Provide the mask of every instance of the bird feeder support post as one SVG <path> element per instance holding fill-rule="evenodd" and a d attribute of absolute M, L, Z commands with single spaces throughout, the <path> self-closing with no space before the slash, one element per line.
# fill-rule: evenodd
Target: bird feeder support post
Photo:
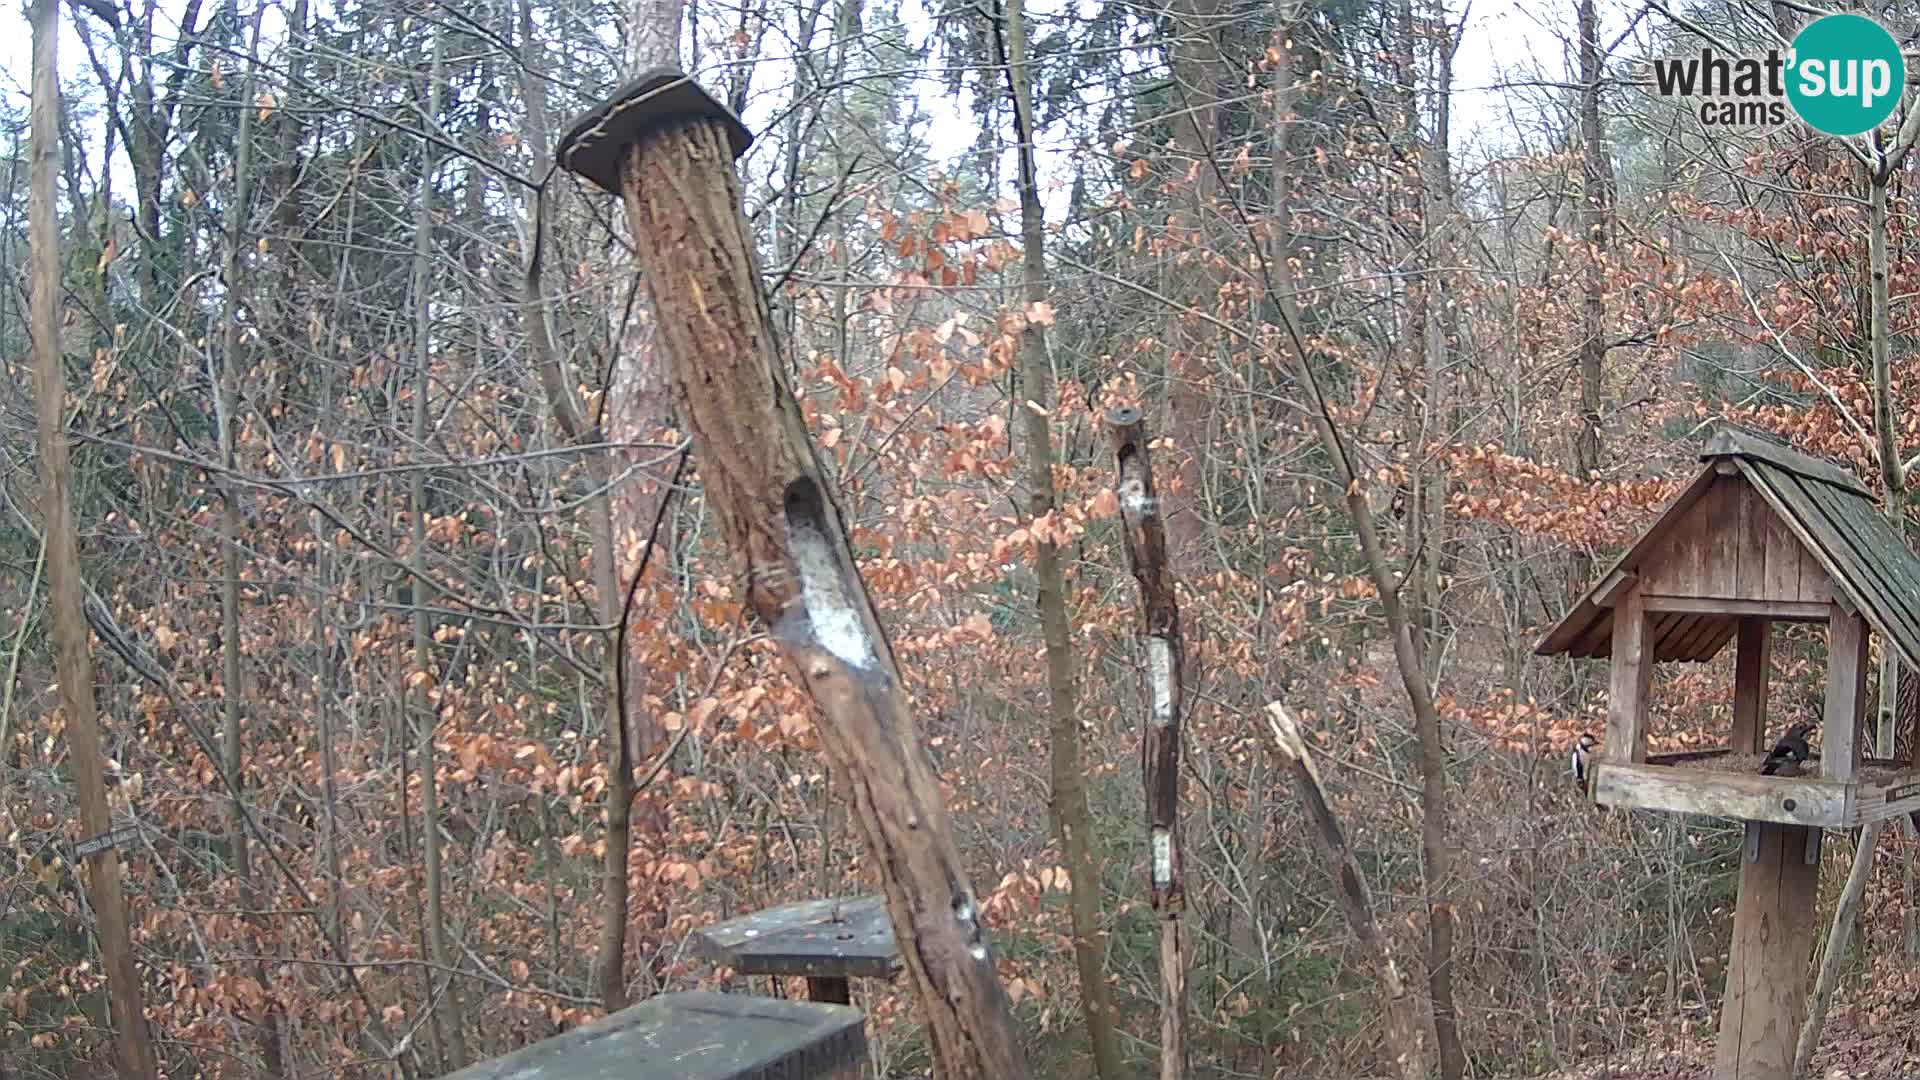
<path fill-rule="evenodd" d="M 1612 638 L 1607 749 L 1608 760 L 1637 764 L 1643 763 L 1648 759 L 1645 723 L 1654 645 L 1649 639 L 1649 622 L 1638 587 L 1628 591 L 1617 603 L 1612 630 Z"/>
<path fill-rule="evenodd" d="M 1764 617 L 1747 616 L 1740 619 L 1737 632 L 1732 734 L 1730 748 L 1733 754 L 1757 753 L 1761 751 L 1769 689 L 1771 662 L 1771 622 Z"/>
<path fill-rule="evenodd" d="M 1860 762 L 1869 636 L 1864 618 L 1857 613 L 1849 613 L 1836 603 L 1829 617 L 1828 632 L 1829 655 L 1821 747 L 1821 775 L 1828 779 L 1851 781 L 1856 778 Z"/>
<path fill-rule="evenodd" d="M 909 982 L 919 999 L 937 1071 L 948 1080 L 1025 1080 L 1029 1073 L 974 894 L 957 850 L 941 787 L 910 709 L 895 657 L 855 562 L 834 483 L 822 464 L 785 372 L 742 204 L 742 188 L 734 163 L 752 137 L 728 109 L 676 70 L 646 73 L 579 118 L 560 143 L 558 164 L 623 197 L 637 257 L 635 265 L 656 316 L 657 338 L 684 426 L 693 436 L 698 471 L 711 515 L 734 560 L 742 600 L 758 616 L 818 707 L 820 741 L 851 791 L 854 814 L 878 872 Z"/>
<path fill-rule="evenodd" d="M 1817 828 L 1750 821 L 1748 828 L 1759 832 L 1759 859 L 1742 863 L 1713 1080 L 1791 1080 L 1798 1033 L 1807 1010 L 1807 970 L 1816 931 L 1818 864 L 1809 865 L 1805 856 Z"/>

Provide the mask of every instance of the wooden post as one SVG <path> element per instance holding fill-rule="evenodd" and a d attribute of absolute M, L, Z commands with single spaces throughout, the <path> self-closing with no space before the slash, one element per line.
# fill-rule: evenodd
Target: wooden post
<path fill-rule="evenodd" d="M 1848 613 L 1836 603 L 1829 616 L 1828 637 L 1829 655 L 1824 715 L 1821 737 L 1821 775 L 1826 778 L 1850 781 L 1855 779 L 1861 759 L 1869 636 L 1865 621 L 1859 614 Z"/>
<path fill-rule="evenodd" d="M 743 597 L 797 671 L 820 710 L 821 741 L 853 794 L 854 812 L 871 851 L 911 985 L 920 999 L 937 1070 L 950 1080 L 1022 1080 L 1029 1074 L 973 892 L 956 849 L 940 785 L 907 702 L 896 660 L 855 564 L 833 485 L 822 467 L 787 379 L 743 214 L 741 188 L 733 163 L 751 138 L 731 112 L 679 72 L 660 70 L 644 75 L 583 116 L 560 142 L 559 164 L 622 196 L 681 417 L 695 439 L 699 475 L 717 527 L 735 557 Z"/>
<path fill-rule="evenodd" d="M 1771 667 L 1771 622 L 1763 617 L 1748 616 L 1740 618 L 1737 632 L 1731 751 L 1737 754 L 1760 752 L 1764 736 Z"/>
<path fill-rule="evenodd" d="M 1646 762 L 1647 750 L 1645 722 L 1653 658 L 1647 616 L 1638 587 L 1628 591 L 1617 604 L 1613 614 L 1608 732 L 1605 749 L 1609 760 L 1638 764 Z"/>
<path fill-rule="evenodd" d="M 1743 860 L 1713 1080 L 1791 1080 L 1797 1037 L 1806 1013 L 1807 970 L 1816 927 L 1818 866 L 1808 864 L 1805 857 L 1815 829 L 1769 823 L 1748 823 L 1759 832 L 1759 858 Z"/>
<path fill-rule="evenodd" d="M 1117 491 L 1131 568 L 1140 586 L 1142 641 L 1146 654 L 1150 703 L 1148 722 L 1143 726 L 1141 752 L 1150 855 L 1148 879 L 1151 904 L 1159 920 L 1162 995 L 1161 1080 L 1181 1080 L 1187 1068 L 1187 946 L 1181 916 L 1185 906 L 1180 826 L 1181 717 L 1183 702 L 1183 647 L 1175 585 L 1167 564 L 1167 541 L 1154 484 L 1144 419 L 1138 409 L 1127 407 L 1110 410 L 1107 419 L 1118 467 Z"/>

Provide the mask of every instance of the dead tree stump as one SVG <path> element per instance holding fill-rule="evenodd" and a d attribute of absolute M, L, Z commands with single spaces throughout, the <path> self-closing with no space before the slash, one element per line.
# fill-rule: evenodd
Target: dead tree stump
<path fill-rule="evenodd" d="M 853 794 L 854 813 L 872 853 L 906 970 L 921 1003 L 938 1070 L 949 1079 L 1022 1080 L 1027 1068 L 975 899 L 958 855 L 936 775 L 908 706 L 894 655 L 855 565 L 832 482 L 818 458 L 786 376 L 742 210 L 742 194 L 733 161 L 751 139 L 736 117 L 683 74 L 663 69 L 643 76 L 581 118 L 561 141 L 557 156 L 563 166 L 622 196 L 676 399 L 695 444 L 698 473 L 714 518 L 734 557 L 745 600 L 780 645 L 820 708 L 822 743 Z"/>

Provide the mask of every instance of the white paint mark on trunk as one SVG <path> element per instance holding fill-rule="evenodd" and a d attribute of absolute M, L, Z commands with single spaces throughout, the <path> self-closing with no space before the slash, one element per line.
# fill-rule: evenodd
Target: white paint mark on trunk
<path fill-rule="evenodd" d="M 1146 642 L 1149 676 L 1152 698 L 1152 722 L 1158 727 L 1166 727 L 1172 723 L 1174 706 L 1173 663 L 1171 644 L 1165 637 L 1156 635 L 1148 638 Z"/>
<path fill-rule="evenodd" d="M 1118 493 L 1123 511 L 1130 516 L 1154 516 L 1157 512 L 1157 499 L 1147 493 L 1142 479 L 1138 474 L 1125 477 L 1121 482 Z"/>
<path fill-rule="evenodd" d="M 1151 831 L 1151 852 L 1153 881 L 1157 888 L 1165 889 L 1171 886 L 1173 878 L 1173 850 L 1170 830 L 1163 827 L 1154 827 Z"/>
<path fill-rule="evenodd" d="M 789 552 L 800 580 L 806 626 L 815 645 L 854 669 L 865 670 L 877 665 L 878 655 L 849 585 L 853 569 L 844 566 L 823 525 L 825 509 L 819 489 L 809 480 L 800 480 L 789 486 L 786 501 Z"/>

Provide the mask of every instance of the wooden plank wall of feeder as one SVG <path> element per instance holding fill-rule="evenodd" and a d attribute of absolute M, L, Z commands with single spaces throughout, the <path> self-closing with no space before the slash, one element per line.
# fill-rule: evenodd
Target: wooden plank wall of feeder
<path fill-rule="evenodd" d="M 1759 614 L 1766 610 L 1783 617 L 1820 618 L 1833 597 L 1828 577 L 1815 557 L 1745 479 L 1721 475 L 1680 518 L 1668 547 L 1647 557 L 1639 588 L 1653 610 L 1674 610 L 1678 599 L 1691 611 Z M 1702 600 L 1740 601 L 1729 605 L 1703 604 Z"/>
<path fill-rule="evenodd" d="M 1118 469 L 1116 488 L 1131 568 L 1140 588 L 1142 619 L 1141 639 L 1147 660 L 1150 717 L 1143 727 L 1141 753 L 1150 856 L 1148 874 L 1151 903 L 1160 923 L 1160 965 L 1163 998 L 1161 1080 L 1179 1080 L 1185 1074 L 1187 1057 L 1186 1004 L 1187 947 L 1181 917 L 1185 904 L 1180 827 L 1181 712 L 1183 704 L 1183 645 L 1174 579 L 1167 566 L 1167 544 L 1154 482 L 1144 418 L 1138 409 L 1122 406 L 1106 415 Z"/>
<path fill-rule="evenodd" d="M 941 788 L 908 702 L 896 660 L 856 566 L 833 484 L 817 454 L 785 372 L 742 204 L 742 187 L 733 162 L 751 138 L 730 111 L 678 71 L 658 70 L 641 77 L 579 119 L 559 144 L 558 163 L 623 196 L 642 280 L 656 315 L 657 334 L 683 421 L 691 432 L 704 495 L 737 566 L 744 597 L 818 704 L 822 744 L 851 792 L 854 812 L 878 872 L 908 977 L 921 1005 L 936 1068 L 950 1080 L 1024 1080 L 1029 1071 L 976 902 L 955 843 Z"/>

